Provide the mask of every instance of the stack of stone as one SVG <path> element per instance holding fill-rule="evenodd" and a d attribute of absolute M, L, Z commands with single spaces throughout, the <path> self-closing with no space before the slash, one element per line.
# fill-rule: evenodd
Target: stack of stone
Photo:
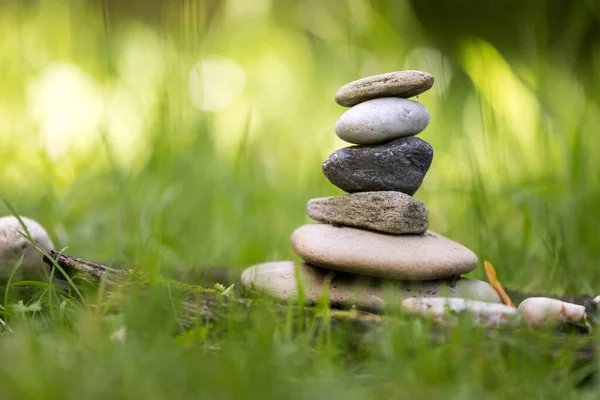
<path fill-rule="evenodd" d="M 457 297 L 496 303 L 501 301 L 495 290 L 486 282 L 463 279 L 459 276 L 475 269 L 478 263 L 476 255 L 465 247 L 428 229 L 428 212 L 423 202 L 412 197 L 420 187 L 433 159 L 432 146 L 416 136 L 429 124 L 429 112 L 421 103 L 407 99 L 431 89 L 434 81 L 433 75 L 419 71 L 400 71 L 359 79 L 340 88 L 334 99 L 342 106 L 351 107 L 338 119 L 335 130 L 338 137 L 356 145 L 335 151 L 323 164 L 323 172 L 330 182 L 350 194 L 309 200 L 307 210 L 310 217 L 323 223 L 305 225 L 297 229 L 291 236 L 292 248 L 304 261 L 297 269 L 292 261 L 273 262 L 254 266 L 243 272 L 242 281 L 245 288 L 264 291 L 281 300 L 295 300 L 302 292 L 306 301 L 315 302 L 326 293 L 333 305 L 344 307 L 354 306 L 369 310 L 377 310 L 390 305 L 399 305 L 405 299 L 413 297 Z"/>

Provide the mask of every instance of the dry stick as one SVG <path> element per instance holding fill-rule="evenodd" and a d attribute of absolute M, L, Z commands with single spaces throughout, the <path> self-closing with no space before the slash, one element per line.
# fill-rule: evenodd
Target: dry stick
<path fill-rule="evenodd" d="M 111 268 L 106 266 L 56 252 L 52 249 L 49 253 L 60 267 L 72 278 L 80 278 L 95 285 L 99 285 L 104 280 L 108 294 L 118 293 L 122 289 L 133 283 L 146 284 L 150 281 L 149 276 L 139 271 Z M 251 304 L 248 299 L 232 299 L 225 296 L 219 291 L 168 279 L 160 279 L 158 283 L 180 290 L 190 295 L 179 304 L 187 313 L 180 321 L 184 327 L 192 327 L 197 319 L 210 320 L 216 320 L 222 312 L 232 306 L 247 307 Z M 349 323 L 356 327 L 364 328 L 381 326 L 385 320 L 383 316 L 356 310 L 347 311 L 339 310 L 330 310 L 328 315 L 331 321 Z M 307 315 L 314 315 L 320 311 L 312 307 L 306 307 Z M 51 269 L 54 262 L 45 256 L 44 261 Z M 288 308 L 283 306 L 276 307 L 278 312 L 287 312 Z"/>
<path fill-rule="evenodd" d="M 114 269 L 104 265 L 90 262 L 82 259 L 65 255 L 54 250 L 50 250 L 50 254 L 58 264 L 70 277 L 74 277 L 78 276 L 97 284 L 105 277 L 108 286 L 116 286 L 126 283 L 131 277 L 129 270 L 122 270 Z M 48 257 L 44 256 L 44 262 L 52 269 L 53 263 Z"/>

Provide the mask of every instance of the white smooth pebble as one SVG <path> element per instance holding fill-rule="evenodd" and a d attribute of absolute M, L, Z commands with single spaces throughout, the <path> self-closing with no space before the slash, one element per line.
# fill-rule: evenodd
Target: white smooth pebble
<path fill-rule="evenodd" d="M 540 326 L 549 323 L 555 324 L 561 322 L 578 322 L 583 321 L 586 315 L 585 307 L 577 304 L 570 303 L 555 299 L 542 297 L 533 297 L 523 300 L 520 304 L 518 308 L 527 323 L 532 326 Z"/>
<path fill-rule="evenodd" d="M 0 280 L 8 279 L 21 256 L 24 257 L 16 273 L 19 278 L 24 278 L 34 280 L 45 280 L 47 276 L 42 255 L 20 232 L 25 232 L 17 217 L 9 216 L 0 217 Z M 35 220 L 22 216 L 21 219 L 27 228 L 32 239 L 44 250 L 49 251 L 54 248 L 54 246 L 46 230 Z"/>
<path fill-rule="evenodd" d="M 406 311 L 412 314 L 418 314 L 423 316 L 432 318 L 439 322 L 448 322 L 452 323 L 452 316 L 448 311 L 456 313 L 471 313 L 476 324 L 491 327 L 501 326 L 509 324 L 518 317 L 517 309 L 502 304 L 490 303 L 459 298 L 416 298 L 410 298 L 403 301 L 403 306 Z"/>
<path fill-rule="evenodd" d="M 346 111 L 338 120 L 335 127 L 335 133 L 341 139 L 354 144 L 374 144 L 386 142 L 400 137 L 416 135 L 425 129 L 429 123 L 430 119 L 429 113 L 425 106 L 418 102 L 400 98 L 387 97 L 370 100 L 360 103 Z"/>

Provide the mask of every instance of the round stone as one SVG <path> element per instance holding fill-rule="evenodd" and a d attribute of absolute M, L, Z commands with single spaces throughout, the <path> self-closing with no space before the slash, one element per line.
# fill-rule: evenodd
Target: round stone
<path fill-rule="evenodd" d="M 350 107 L 368 100 L 383 97 L 396 97 L 407 98 L 415 96 L 426 91 L 432 87 L 434 82 L 434 76 L 425 72 L 414 70 L 406 70 L 377 75 L 364 78 L 351 82 L 341 87 L 336 94 L 335 99 L 337 103 L 343 106 Z"/>
<path fill-rule="evenodd" d="M 395 191 L 413 195 L 420 187 L 433 159 L 433 150 L 430 144 L 416 137 L 407 137 L 394 140 L 384 144 L 373 146 L 353 146 L 340 149 L 331 154 L 323 164 L 323 172 L 332 184 L 347 192 Z"/>
<path fill-rule="evenodd" d="M 400 137 L 416 135 L 426 128 L 430 119 L 427 109 L 420 103 L 410 100 L 389 97 L 371 100 L 358 104 L 345 112 L 338 120 L 335 127 L 335 132 L 340 139 L 356 144 L 373 144 L 382 143 Z"/>
<path fill-rule="evenodd" d="M 305 303 L 314 304 L 326 294 L 332 305 L 341 308 L 348 308 L 355 306 L 360 309 L 372 311 L 379 311 L 387 307 L 400 307 L 404 299 L 415 297 L 458 297 L 496 303 L 502 302 L 493 287 L 482 281 L 463 279 L 457 279 L 430 281 L 393 281 L 323 269 L 302 263 L 296 268 L 292 261 L 280 261 L 256 265 L 245 270 L 242 274 L 242 285 L 248 291 L 265 293 L 280 301 L 297 301 L 301 284 Z"/>
<path fill-rule="evenodd" d="M 23 259 L 15 274 L 15 278 L 21 278 L 42 280 L 46 278 L 45 267 L 42 253 L 37 250 L 20 232 L 25 233 L 25 229 L 21 225 L 16 217 L 12 216 L 0 217 L 0 280 L 5 280 L 9 278 L 13 270 L 17 264 L 22 255 Z M 38 222 L 22 216 L 21 219 L 27 228 L 32 239 L 42 248 L 48 252 L 55 247 L 44 228 Z"/>
<path fill-rule="evenodd" d="M 350 226 L 368 229 L 385 233 L 400 234 L 423 234 L 428 228 L 428 212 L 423 202 L 401 192 L 389 191 L 382 191 L 378 192 L 361 192 L 340 196 L 312 199 L 307 203 L 307 215 L 316 220 L 336 225 Z"/>
<path fill-rule="evenodd" d="M 532 297 L 524 300 L 520 303 L 518 308 L 525 320 L 530 326 L 537 327 L 546 324 L 554 325 L 565 322 L 572 323 L 583 323 L 586 316 L 586 310 L 585 306 L 566 302 L 556 299 L 540 297 Z"/>
<path fill-rule="evenodd" d="M 516 325 L 520 319 L 516 308 L 510 307 L 503 304 L 498 304 L 460 298 L 410 298 L 403 301 L 402 306 L 408 313 L 420 315 L 427 318 L 431 318 L 437 322 L 452 325 L 459 323 L 458 314 L 462 313 L 469 314 L 473 318 L 472 322 L 477 325 L 488 327 L 500 327 L 510 325 Z"/>
<path fill-rule="evenodd" d="M 330 269 L 377 277 L 402 280 L 432 280 L 458 276 L 472 271 L 477 267 L 478 259 L 472 251 L 457 243 L 434 232 L 428 231 L 423 235 L 392 235 L 346 227 L 336 227 L 326 224 L 307 224 L 296 229 L 291 237 L 291 244 L 294 251 L 306 262 L 313 265 Z"/>

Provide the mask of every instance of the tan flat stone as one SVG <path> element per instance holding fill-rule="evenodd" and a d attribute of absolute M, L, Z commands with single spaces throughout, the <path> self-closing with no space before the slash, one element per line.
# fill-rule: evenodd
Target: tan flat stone
<path fill-rule="evenodd" d="M 457 297 L 483 301 L 491 303 L 500 303 L 501 301 L 495 290 L 485 282 L 474 280 L 460 279 L 429 281 L 392 281 L 328 270 L 301 263 L 296 271 L 295 264 L 291 261 L 280 261 L 261 264 L 246 269 L 242 274 L 242 285 L 246 290 L 264 292 L 280 301 L 296 301 L 298 297 L 298 277 L 300 277 L 306 303 L 315 304 L 326 292 L 332 305 L 343 308 L 356 307 L 364 310 L 379 311 L 386 307 L 400 307 L 404 299 L 415 297 Z"/>
<path fill-rule="evenodd" d="M 384 97 L 393 97 L 410 98 L 426 91 L 432 87 L 434 82 L 434 76 L 426 72 L 414 70 L 406 70 L 387 73 L 363 78 L 349 83 L 341 87 L 335 95 L 335 101 L 342 106 L 350 107 L 365 101 L 372 99 Z"/>
<path fill-rule="evenodd" d="M 384 233 L 399 234 L 422 234 L 426 232 L 428 225 L 428 212 L 423 202 L 408 195 L 397 191 L 382 191 L 378 192 L 359 192 L 346 195 L 312 199 L 307 203 L 307 213 L 311 218 L 336 225 L 351 226 L 359 228 L 364 228 Z"/>
<path fill-rule="evenodd" d="M 291 237 L 291 244 L 294 251 L 306 262 L 313 265 L 330 269 L 384 278 L 403 280 L 432 280 L 462 275 L 475 269 L 478 262 L 476 255 L 470 250 L 462 245 L 431 231 L 427 231 L 424 235 L 406 235 L 398 236 L 346 227 L 336 227 L 325 224 L 307 224 L 295 230 Z"/>

